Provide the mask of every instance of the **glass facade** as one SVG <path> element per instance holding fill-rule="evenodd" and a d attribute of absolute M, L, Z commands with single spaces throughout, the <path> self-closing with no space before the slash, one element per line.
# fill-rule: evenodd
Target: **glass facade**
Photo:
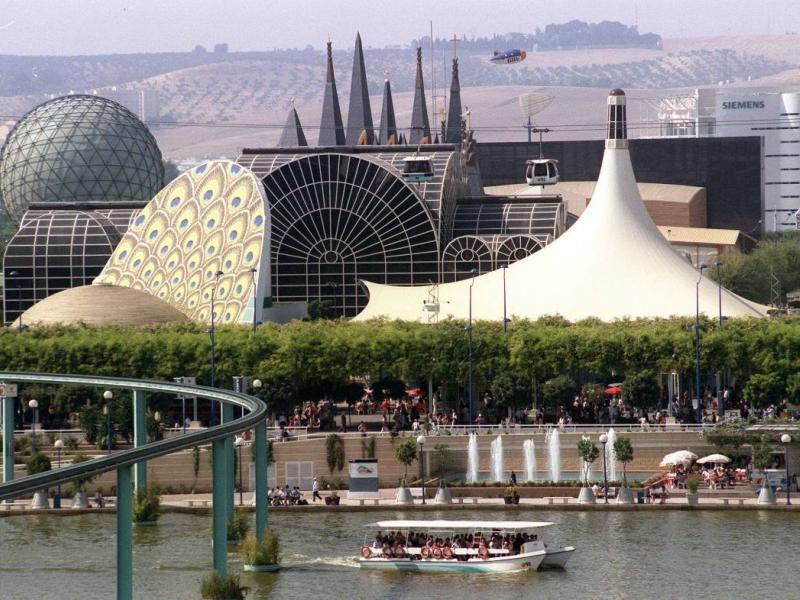
<path fill-rule="evenodd" d="M 98 96 L 74 95 L 56 98 L 35 108 L 24 116 L 9 134 L 0 157 L 0 195 L 11 218 L 20 223 L 25 212 L 31 204 L 44 202 L 133 201 L 148 201 L 162 188 L 164 171 L 161 154 L 154 138 L 145 125 L 120 104 Z"/>

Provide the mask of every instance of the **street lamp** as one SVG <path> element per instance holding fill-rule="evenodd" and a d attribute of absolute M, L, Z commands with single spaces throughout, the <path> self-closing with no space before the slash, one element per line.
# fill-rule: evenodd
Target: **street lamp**
<path fill-rule="evenodd" d="M 28 404 L 29 407 L 32 411 L 32 419 L 31 440 L 32 454 L 35 454 L 36 450 L 36 442 L 35 431 L 38 415 L 38 401 L 34 399 L 31 399 Z"/>
<path fill-rule="evenodd" d="M 722 328 L 724 320 L 722 309 L 722 289 L 720 271 L 721 261 L 717 258 L 713 263 L 716 268 L 716 276 L 718 284 L 718 305 L 719 327 Z M 717 386 L 718 404 L 718 413 L 720 417 L 723 417 L 725 413 L 725 405 L 722 391 L 723 375 L 721 372 L 720 375 Z"/>
<path fill-rule="evenodd" d="M 424 456 L 424 446 L 426 439 L 424 435 L 419 435 L 416 440 L 419 447 L 419 454 L 420 472 L 422 504 L 426 505 L 425 488 Z"/>
<path fill-rule="evenodd" d="M 505 334 L 507 331 L 508 318 L 507 317 L 507 304 L 506 281 L 506 271 L 508 267 L 508 264 L 504 263 L 501 266 L 503 278 L 503 330 Z"/>
<path fill-rule="evenodd" d="M 472 293 L 475 277 L 478 272 L 477 268 L 470 269 L 471 279 L 469 287 L 469 316 L 467 329 L 468 337 L 468 422 L 471 426 L 473 422 L 473 348 L 472 325 Z"/>
<path fill-rule="evenodd" d="M 107 418 L 107 450 L 110 454 L 112 447 L 112 435 L 111 412 L 111 402 L 113 398 L 113 394 L 110 390 L 106 390 L 103 394 L 106 404 L 104 408 Z"/>
<path fill-rule="evenodd" d="M 786 504 L 791 506 L 790 491 L 790 481 L 789 462 L 788 447 L 792 440 L 791 436 L 788 434 L 782 434 L 780 440 L 784 447 L 784 454 L 786 474 Z"/>
<path fill-rule="evenodd" d="M 246 443 L 243 437 L 240 435 L 235 438 L 234 444 L 238 450 L 239 484 L 239 505 L 242 506 L 243 504 L 243 496 L 242 455 L 242 448 Z"/>
<path fill-rule="evenodd" d="M 64 446 L 63 440 L 57 439 L 54 444 L 56 450 L 57 456 L 57 468 L 60 469 L 60 462 L 61 452 Z M 54 499 L 53 505 L 55 509 L 61 509 L 61 485 L 60 480 L 57 486 L 57 490 Z"/>
<path fill-rule="evenodd" d="M 695 338 L 696 386 L 697 408 L 697 422 L 701 424 L 703 411 L 700 385 L 700 323 L 699 319 L 700 311 L 699 287 L 703 277 L 703 270 L 707 268 L 706 263 L 702 263 L 698 266 L 699 276 L 696 285 L 696 307 Z"/>
<path fill-rule="evenodd" d="M 257 327 L 256 312 L 257 305 L 256 282 L 256 268 L 250 268 L 249 271 L 252 276 L 253 298 L 253 315 L 252 330 L 255 335 Z"/>
<path fill-rule="evenodd" d="M 219 277 L 224 274 L 221 270 L 217 270 L 214 275 L 215 279 L 211 294 L 210 321 L 210 327 L 209 331 L 210 339 L 210 387 L 215 387 L 215 297 L 219 282 Z M 211 417 L 211 424 L 213 427 L 216 423 L 216 401 L 212 400 Z"/>
<path fill-rule="evenodd" d="M 602 445 L 603 449 L 603 466 L 604 488 L 604 503 L 608 505 L 608 489 L 607 470 L 606 445 L 608 441 L 608 435 L 604 433 L 600 435 L 599 440 Z"/>

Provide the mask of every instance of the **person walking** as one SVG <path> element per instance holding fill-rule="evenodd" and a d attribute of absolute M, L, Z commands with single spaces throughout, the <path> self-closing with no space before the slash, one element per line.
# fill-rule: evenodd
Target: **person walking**
<path fill-rule="evenodd" d="M 314 477 L 312 485 L 312 501 L 315 502 L 318 498 L 321 502 L 323 500 L 319 492 L 319 483 L 316 477 Z"/>

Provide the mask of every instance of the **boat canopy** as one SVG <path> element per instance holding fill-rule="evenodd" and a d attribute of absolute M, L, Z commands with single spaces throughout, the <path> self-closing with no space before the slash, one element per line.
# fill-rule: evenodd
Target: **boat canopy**
<path fill-rule="evenodd" d="M 425 530 L 452 530 L 456 529 L 471 530 L 524 530 L 549 526 L 555 524 L 551 522 L 521 521 L 468 521 L 446 520 L 388 520 L 368 524 L 364 527 L 388 530 L 420 529 Z"/>

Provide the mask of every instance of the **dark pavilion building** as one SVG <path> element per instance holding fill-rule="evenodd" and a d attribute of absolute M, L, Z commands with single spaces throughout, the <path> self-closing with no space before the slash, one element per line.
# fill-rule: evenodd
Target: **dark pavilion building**
<path fill-rule="evenodd" d="M 519 260 L 550 243 L 567 228 L 567 210 L 557 196 L 497 197 L 483 194 L 475 141 L 463 118 L 457 59 L 453 59 L 448 111 L 437 132 L 431 129 L 425 94 L 421 49 L 417 48 L 414 98 L 410 125 L 398 127 L 389 78 L 384 81 L 379 127 L 374 126 L 361 37 L 357 34 L 346 127 L 343 123 L 333 66 L 331 42 L 327 43 L 327 70 L 318 145 L 310 148 L 296 111 L 292 106 L 277 148 L 244 148 L 236 160 L 262 180 L 272 216 L 271 252 L 272 300 L 274 304 L 304 304 L 315 300 L 325 302 L 337 315 L 354 316 L 365 306 L 367 298 L 360 279 L 396 285 L 429 285 L 433 295 L 439 283 L 467 278 L 473 268 L 485 272 Z M 430 181 L 413 183 L 403 179 L 405 160 L 410 154 L 428 158 L 434 168 Z"/>

